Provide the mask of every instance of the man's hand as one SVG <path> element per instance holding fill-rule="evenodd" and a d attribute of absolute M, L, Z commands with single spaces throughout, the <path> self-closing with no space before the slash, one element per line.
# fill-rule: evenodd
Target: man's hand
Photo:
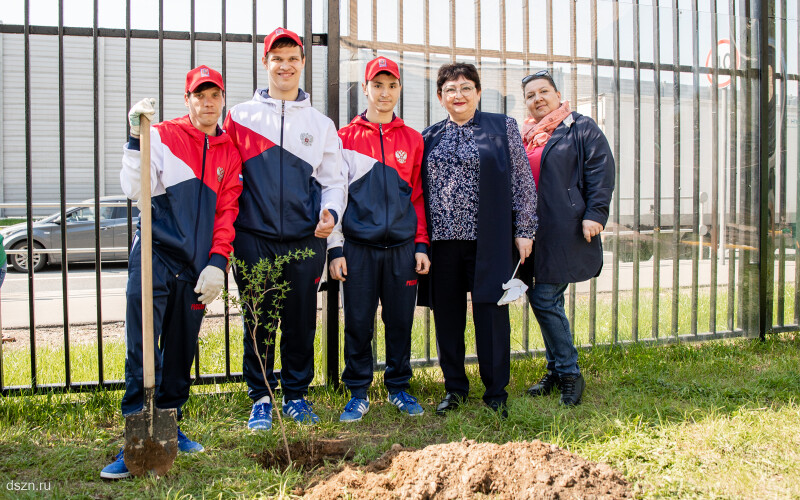
<path fill-rule="evenodd" d="M 341 281 L 346 281 L 347 270 L 347 266 L 345 257 L 340 257 L 332 260 L 329 266 L 329 271 L 330 277 L 336 280 Z"/>
<path fill-rule="evenodd" d="M 415 270 L 417 274 L 424 275 L 429 273 L 430 267 L 430 262 L 429 258 L 427 254 L 423 252 L 416 252 L 415 255 L 416 265 Z"/>
<path fill-rule="evenodd" d="M 224 271 L 219 268 L 212 265 L 207 265 L 201 273 L 193 292 L 200 294 L 197 300 L 207 306 L 214 301 L 219 294 L 224 284 Z"/>
<path fill-rule="evenodd" d="M 133 105 L 128 114 L 128 116 L 130 127 L 130 133 L 131 137 L 138 138 L 140 134 L 140 116 L 145 115 L 152 123 L 155 113 L 154 107 L 156 102 L 155 98 L 145 98 Z"/>
<path fill-rule="evenodd" d="M 515 245 L 519 252 L 520 256 L 521 263 L 524 263 L 526 258 L 530 256 L 533 248 L 533 239 L 519 237 L 515 239 Z"/>
<path fill-rule="evenodd" d="M 602 225 L 595 221 L 589 220 L 582 220 L 582 228 L 584 237 L 587 242 L 591 242 L 591 238 L 601 233 L 603 229 Z"/>
<path fill-rule="evenodd" d="M 324 209 L 321 217 L 316 227 L 315 232 L 315 236 L 319 238 L 327 238 L 331 233 L 334 227 L 335 223 L 333 215 L 329 211 L 328 209 Z"/>

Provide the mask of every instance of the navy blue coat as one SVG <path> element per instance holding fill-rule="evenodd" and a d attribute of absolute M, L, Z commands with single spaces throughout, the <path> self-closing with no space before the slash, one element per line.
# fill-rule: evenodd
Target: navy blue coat
<path fill-rule="evenodd" d="M 476 265 L 472 301 L 480 303 L 496 303 L 503 294 L 502 284 L 507 281 L 516 263 L 513 259 L 513 227 L 511 166 L 507 133 L 506 115 L 478 111 L 474 114 L 474 136 L 480 158 L 479 203 L 477 226 L 477 240 Z M 424 150 L 421 173 L 429 233 L 432 233 L 427 162 L 428 156 L 440 141 L 448 120 L 446 119 L 423 130 Z M 430 305 L 424 278 L 420 283 L 419 305 Z M 437 272 L 433 267 L 431 273 Z"/>
<path fill-rule="evenodd" d="M 534 245 L 534 275 L 537 282 L 548 283 L 568 283 L 584 281 L 601 274 L 603 262 L 603 255 L 601 239 L 598 234 L 589 244 L 583 237 L 582 220 L 586 219 L 598 222 L 605 227 L 609 214 L 609 209 L 615 182 L 615 162 L 606 137 L 594 121 L 589 117 L 574 112 L 559 125 L 546 145 L 542 155 L 539 182 L 537 187 L 538 203 L 537 212 L 539 224 Z"/>

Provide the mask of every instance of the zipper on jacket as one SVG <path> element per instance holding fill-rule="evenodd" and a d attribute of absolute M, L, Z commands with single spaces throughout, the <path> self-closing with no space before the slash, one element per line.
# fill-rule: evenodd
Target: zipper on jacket
<path fill-rule="evenodd" d="M 200 210 L 201 209 L 202 193 L 204 184 L 206 157 L 207 150 L 209 149 L 209 143 L 208 134 L 205 134 L 201 171 L 201 181 L 198 192 L 197 209 L 195 213 L 195 224 L 193 248 L 193 253 L 190 265 L 194 263 L 196 256 L 199 223 L 201 215 Z"/>
<path fill-rule="evenodd" d="M 284 203 L 283 196 L 283 187 L 284 183 L 283 178 L 283 155 L 284 145 L 283 147 L 284 133 L 285 107 L 285 100 L 281 100 L 281 131 L 280 129 L 279 161 L 280 174 L 279 175 L 280 197 L 280 212 L 279 217 L 280 221 L 279 240 L 282 241 L 284 233 L 283 228 L 283 207 Z"/>
<path fill-rule="evenodd" d="M 385 201 L 385 223 L 384 246 L 388 248 L 388 228 L 389 224 L 388 215 L 389 207 L 388 201 L 387 184 L 386 175 L 387 175 L 383 137 L 383 133 L 382 124 L 379 123 L 380 142 L 381 150 L 381 159 L 383 167 L 383 189 Z"/>

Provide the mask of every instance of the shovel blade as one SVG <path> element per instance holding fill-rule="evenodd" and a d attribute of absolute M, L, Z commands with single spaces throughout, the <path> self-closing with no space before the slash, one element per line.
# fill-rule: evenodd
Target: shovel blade
<path fill-rule="evenodd" d="M 135 476 L 142 476 L 152 471 L 157 476 L 165 475 L 170 469 L 177 455 L 178 448 L 177 437 L 177 413 L 175 409 L 160 409 L 146 405 L 144 410 L 127 416 L 125 422 L 125 432 L 126 442 L 124 448 L 124 461 L 131 474 Z"/>

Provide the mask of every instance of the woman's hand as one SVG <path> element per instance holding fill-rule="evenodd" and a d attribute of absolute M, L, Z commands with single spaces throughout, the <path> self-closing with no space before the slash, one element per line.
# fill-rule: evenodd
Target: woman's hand
<path fill-rule="evenodd" d="M 329 271 L 330 277 L 336 280 L 341 281 L 346 281 L 347 269 L 346 261 L 345 257 L 340 257 L 332 260 L 329 266 Z"/>
<path fill-rule="evenodd" d="M 418 274 L 423 275 L 428 274 L 430 267 L 430 262 L 429 258 L 426 253 L 422 252 L 416 252 L 415 257 L 416 265 L 415 270 Z"/>
<path fill-rule="evenodd" d="M 533 239 L 519 237 L 515 239 L 515 244 L 518 250 L 520 255 L 521 263 L 524 263 L 526 258 L 530 256 L 533 246 Z"/>
<path fill-rule="evenodd" d="M 603 229 L 602 225 L 595 221 L 589 220 L 583 220 L 582 223 L 583 234 L 586 241 L 591 242 L 591 238 L 601 233 Z"/>

